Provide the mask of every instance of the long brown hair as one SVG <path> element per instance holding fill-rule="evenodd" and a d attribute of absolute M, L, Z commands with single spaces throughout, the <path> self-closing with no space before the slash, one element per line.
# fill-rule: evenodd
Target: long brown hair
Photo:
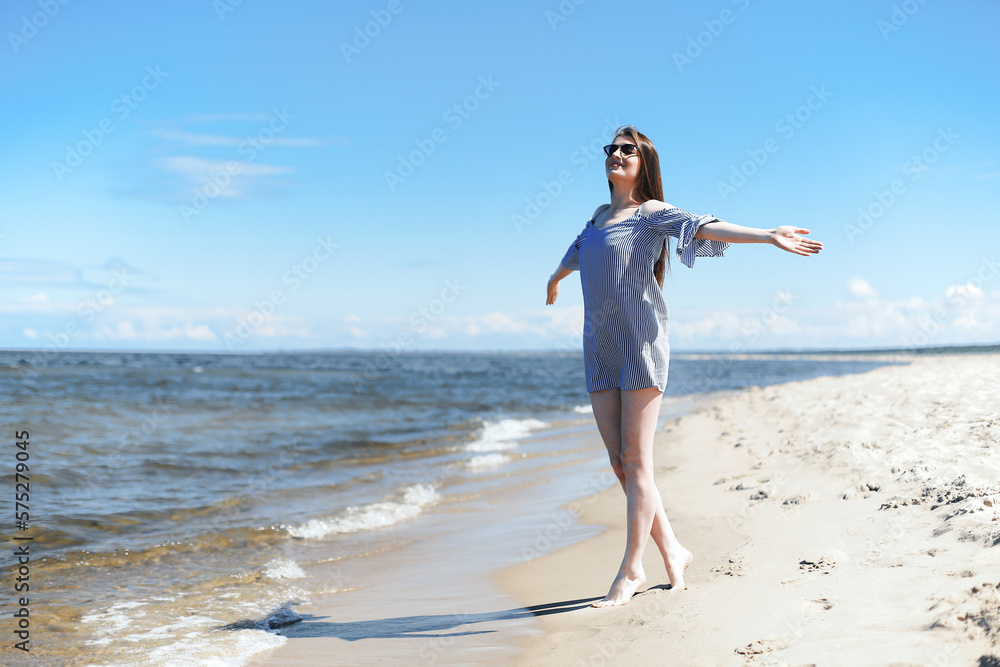
<path fill-rule="evenodd" d="M 651 141 L 635 127 L 631 125 L 623 125 L 617 129 L 612 140 L 622 135 L 627 135 L 638 148 L 638 152 L 640 159 L 637 189 L 634 196 L 641 202 L 652 200 L 663 201 L 663 189 L 658 155 L 655 147 Z M 667 242 L 665 238 L 660 254 L 653 267 L 654 276 L 662 289 L 665 263 L 669 269 L 669 255 Z M 609 178 L 608 183 L 612 199 L 614 198 L 614 185 Z"/>

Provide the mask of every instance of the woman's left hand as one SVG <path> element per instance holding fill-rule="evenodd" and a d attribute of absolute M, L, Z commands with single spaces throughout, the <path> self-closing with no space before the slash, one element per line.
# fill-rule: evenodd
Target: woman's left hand
<path fill-rule="evenodd" d="M 808 234 L 810 230 L 793 226 L 779 226 L 772 231 L 771 238 L 771 243 L 779 248 L 795 254 L 803 255 L 816 254 L 823 248 L 823 244 L 818 241 L 800 236 L 800 234 Z"/>

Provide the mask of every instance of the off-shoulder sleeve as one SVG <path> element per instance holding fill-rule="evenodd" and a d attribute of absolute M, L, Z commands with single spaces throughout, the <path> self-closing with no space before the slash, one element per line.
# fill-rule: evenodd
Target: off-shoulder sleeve
<path fill-rule="evenodd" d="M 698 230 L 703 224 L 722 220 L 711 215 L 696 215 L 675 207 L 666 207 L 645 217 L 648 224 L 655 231 L 678 239 L 675 250 L 682 263 L 690 268 L 694 265 L 695 257 L 723 257 L 725 251 L 731 244 L 727 242 L 694 238 Z"/>
<path fill-rule="evenodd" d="M 562 259 L 561 263 L 564 268 L 571 271 L 579 269 L 579 250 L 587 234 L 590 224 L 588 220 L 587 225 L 570 246 Z"/>

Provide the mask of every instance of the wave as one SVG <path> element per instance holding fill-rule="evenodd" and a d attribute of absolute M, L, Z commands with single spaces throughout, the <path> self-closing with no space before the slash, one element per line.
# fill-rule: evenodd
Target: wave
<path fill-rule="evenodd" d="M 476 456 L 467 462 L 467 467 L 475 469 L 481 468 L 494 467 L 511 461 L 510 457 L 504 454 L 494 453 Z"/>
<path fill-rule="evenodd" d="M 165 611 L 150 600 L 118 603 L 102 611 L 88 613 L 80 619 L 80 623 L 93 625 L 96 638 L 84 642 L 90 650 L 110 650 L 116 661 L 124 660 L 126 664 L 207 664 L 231 667 L 242 665 L 253 655 L 287 643 L 287 638 L 276 633 L 273 629 L 300 620 L 301 616 L 285 605 L 273 611 L 261 620 L 236 622 L 219 629 L 217 618 L 213 615 L 192 612 L 182 617 L 168 613 L 165 619 L 161 614 Z M 218 629 L 233 630 L 219 634 Z"/>
<path fill-rule="evenodd" d="M 574 407 L 573 410 L 575 413 L 584 414 L 593 414 L 593 405 L 580 405 Z"/>
<path fill-rule="evenodd" d="M 509 418 L 494 422 L 484 421 L 483 429 L 476 440 L 467 444 L 465 450 L 475 452 L 485 452 L 509 450 L 515 448 L 517 439 L 525 436 L 533 430 L 544 427 L 546 423 L 536 419 L 517 419 Z"/>
<path fill-rule="evenodd" d="M 356 507 L 349 507 L 338 516 L 327 519 L 313 519 L 299 525 L 286 527 L 287 532 L 294 537 L 309 539 L 318 539 L 340 533 L 349 533 L 376 528 L 391 526 L 399 522 L 416 516 L 422 512 L 424 508 L 437 502 L 441 497 L 430 484 L 416 484 L 406 488 L 400 500 L 383 501 Z"/>
<path fill-rule="evenodd" d="M 265 569 L 264 574 L 271 579 L 293 579 L 302 578 L 306 576 L 304 572 L 298 564 L 293 560 L 286 558 L 275 558 L 264 565 Z"/>

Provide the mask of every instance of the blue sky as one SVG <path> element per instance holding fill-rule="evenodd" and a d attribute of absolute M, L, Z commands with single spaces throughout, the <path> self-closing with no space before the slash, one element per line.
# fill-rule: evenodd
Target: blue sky
<path fill-rule="evenodd" d="M 1000 135 L 996 132 L 1000 94 L 1000 4 L 984 1 L 766 3 L 749 0 L 688 3 L 531 2 L 438 4 L 401 0 L 351 3 L 182 0 L 169 3 L 16 2 L 0 7 L 0 68 L 5 108 L 0 179 L 0 346 L 13 348 L 178 350 L 405 349 L 579 349 L 583 312 L 578 273 L 563 281 L 558 303 L 545 307 L 545 281 L 608 191 L 599 148 L 618 124 L 633 123 L 659 148 L 666 202 L 748 226 L 802 225 L 826 245 L 819 256 L 798 257 L 765 245 L 733 245 L 725 258 L 701 258 L 691 270 L 676 261 L 665 285 L 674 351 L 896 347 L 1000 341 Z"/>

